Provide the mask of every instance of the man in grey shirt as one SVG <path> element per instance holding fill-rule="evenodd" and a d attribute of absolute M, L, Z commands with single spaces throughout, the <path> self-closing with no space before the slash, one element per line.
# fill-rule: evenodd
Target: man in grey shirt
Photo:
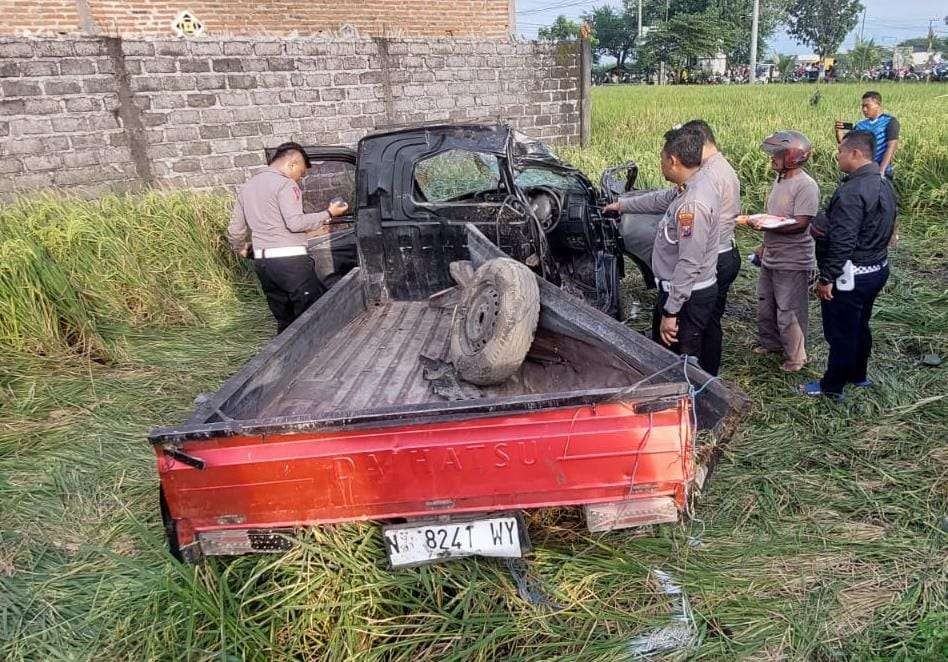
<path fill-rule="evenodd" d="M 311 164 L 303 147 L 296 143 L 288 142 L 277 147 L 266 169 L 253 176 L 239 191 L 228 228 L 228 240 L 233 250 L 242 256 L 254 258 L 254 266 L 271 311 L 277 322 L 279 334 L 324 293 L 325 289 L 317 276 L 314 262 L 306 252 L 307 233 L 316 230 L 332 218 L 347 213 L 347 203 L 330 204 L 329 210 L 308 214 L 303 212 L 299 183 Z"/>

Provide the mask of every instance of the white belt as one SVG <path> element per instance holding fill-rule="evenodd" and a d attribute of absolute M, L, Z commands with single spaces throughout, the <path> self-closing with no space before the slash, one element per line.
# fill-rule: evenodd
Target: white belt
<path fill-rule="evenodd" d="M 307 250 L 305 246 L 291 246 L 284 247 L 261 249 L 254 249 L 254 259 L 265 259 L 286 257 L 307 255 Z"/>
<path fill-rule="evenodd" d="M 716 277 L 713 277 L 706 280 L 695 283 L 692 288 L 692 291 L 702 290 L 715 284 L 716 282 Z M 671 283 L 668 281 L 655 278 L 655 282 L 657 287 L 666 293 L 670 292 Z"/>

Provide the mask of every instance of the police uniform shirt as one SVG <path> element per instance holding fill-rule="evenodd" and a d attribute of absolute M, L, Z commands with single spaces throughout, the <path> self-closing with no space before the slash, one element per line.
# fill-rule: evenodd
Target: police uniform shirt
<path fill-rule="evenodd" d="M 252 241 L 255 249 L 267 249 L 306 245 L 307 238 L 305 233 L 318 229 L 332 217 L 327 211 L 308 214 L 303 212 L 301 190 L 295 181 L 273 168 L 267 168 L 252 177 L 239 191 L 228 228 L 228 239 L 231 246 L 237 252 L 246 243 L 248 229 L 252 234 Z"/>
<path fill-rule="evenodd" d="M 736 218 L 740 213 L 740 184 L 739 179 L 734 169 L 719 150 L 702 162 L 701 168 L 710 180 L 717 193 L 720 205 L 719 214 L 720 218 L 719 251 L 723 252 L 731 249 L 733 244 Z"/>
<path fill-rule="evenodd" d="M 680 187 L 659 224 L 652 251 L 652 269 L 657 279 L 667 282 L 668 297 L 664 307 L 667 313 L 676 314 L 689 299 L 695 286 L 704 283 L 713 283 L 716 277 L 720 224 L 718 220 L 719 198 L 715 187 L 705 171 L 699 170 Z"/>

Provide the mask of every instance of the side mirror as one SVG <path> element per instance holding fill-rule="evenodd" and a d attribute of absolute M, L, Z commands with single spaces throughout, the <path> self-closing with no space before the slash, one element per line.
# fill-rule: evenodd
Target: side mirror
<path fill-rule="evenodd" d="M 616 201 L 620 195 L 634 190 L 634 186 L 638 173 L 638 167 L 634 161 L 628 161 L 619 165 L 606 170 L 602 174 L 600 182 L 600 188 L 607 204 Z"/>

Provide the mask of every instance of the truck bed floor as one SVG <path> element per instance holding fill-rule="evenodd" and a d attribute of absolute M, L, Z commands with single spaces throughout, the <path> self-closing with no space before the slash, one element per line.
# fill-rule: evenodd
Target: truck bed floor
<path fill-rule="evenodd" d="M 323 347 L 314 347 L 311 359 L 301 364 L 298 373 L 283 391 L 275 395 L 260 413 L 265 416 L 315 415 L 380 407 L 443 401 L 424 378 L 420 354 L 437 358 L 446 358 L 453 310 L 430 307 L 426 301 L 389 301 L 370 308 L 329 339 Z M 539 331 L 528 359 L 519 373 L 502 385 L 479 388 L 481 398 L 626 386 L 641 376 L 631 367 L 579 341 Z M 571 356 L 582 361 L 582 369 L 569 360 Z M 595 383 L 585 385 L 583 377 Z"/>

